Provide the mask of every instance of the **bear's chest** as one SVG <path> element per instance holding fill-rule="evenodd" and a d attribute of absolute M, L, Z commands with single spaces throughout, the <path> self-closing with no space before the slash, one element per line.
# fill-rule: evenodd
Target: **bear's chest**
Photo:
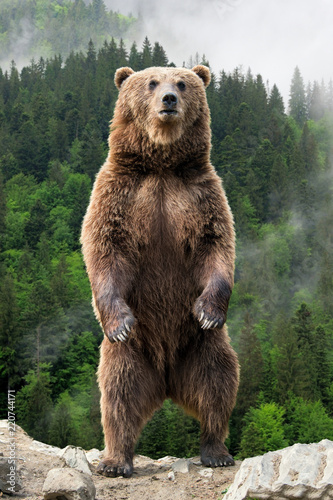
<path fill-rule="evenodd" d="M 171 248 L 181 251 L 186 248 L 194 246 L 202 231 L 204 217 L 200 207 L 199 196 L 194 187 L 176 179 L 163 180 L 154 178 L 150 178 L 140 186 L 135 195 L 130 217 L 130 222 L 135 228 L 141 248 L 159 247 L 166 250 Z"/>

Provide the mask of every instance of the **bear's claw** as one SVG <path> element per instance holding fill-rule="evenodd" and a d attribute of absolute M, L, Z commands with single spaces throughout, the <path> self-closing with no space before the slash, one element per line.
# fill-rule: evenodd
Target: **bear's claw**
<path fill-rule="evenodd" d="M 133 467 L 130 463 L 126 463 L 123 465 L 117 465 L 108 460 L 104 461 L 106 462 L 101 461 L 98 466 L 96 470 L 97 473 L 103 475 L 107 477 L 116 477 L 118 476 L 129 477 L 132 475 L 133 471 Z"/>
<path fill-rule="evenodd" d="M 134 318 L 128 317 L 126 317 L 120 326 L 113 331 L 107 331 L 106 334 L 111 343 L 114 343 L 119 341 L 122 342 L 126 341 L 128 338 L 128 334 L 131 330 L 132 325 L 133 326 L 134 322 Z"/>
<path fill-rule="evenodd" d="M 201 325 L 201 328 L 204 329 L 221 328 L 225 322 L 224 318 L 218 318 L 210 316 L 202 312 L 199 318 L 199 321 Z"/>
<path fill-rule="evenodd" d="M 211 467 L 222 467 L 231 466 L 235 464 L 235 463 L 232 456 L 230 455 L 226 455 L 218 458 L 209 456 L 203 457 L 201 457 L 201 461 L 203 465 Z"/>

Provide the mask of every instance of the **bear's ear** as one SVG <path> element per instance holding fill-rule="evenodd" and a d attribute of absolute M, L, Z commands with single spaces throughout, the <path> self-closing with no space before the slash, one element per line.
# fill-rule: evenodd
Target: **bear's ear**
<path fill-rule="evenodd" d="M 134 72 L 131 68 L 127 67 L 123 67 L 121 68 L 120 68 L 116 71 L 114 80 L 117 88 L 120 89 L 120 88 L 122 84 L 130 75 L 134 73 Z"/>
<path fill-rule="evenodd" d="M 211 78 L 210 71 L 208 67 L 203 65 L 198 65 L 194 67 L 193 66 L 192 71 L 195 73 L 202 79 L 205 87 L 206 87 L 209 85 Z"/>

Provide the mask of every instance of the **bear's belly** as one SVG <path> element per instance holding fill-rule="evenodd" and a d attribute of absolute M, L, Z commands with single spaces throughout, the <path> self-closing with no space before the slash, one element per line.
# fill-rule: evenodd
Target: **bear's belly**
<path fill-rule="evenodd" d="M 165 330 L 180 328 L 184 321 L 191 313 L 194 301 L 201 294 L 195 282 L 193 270 L 190 264 L 183 255 L 177 255 L 177 252 L 166 245 L 162 248 L 157 245 L 141 255 L 141 261 L 137 268 L 136 276 L 132 287 L 131 296 L 129 300 L 138 317 L 150 318 L 151 327 L 158 325 Z"/>

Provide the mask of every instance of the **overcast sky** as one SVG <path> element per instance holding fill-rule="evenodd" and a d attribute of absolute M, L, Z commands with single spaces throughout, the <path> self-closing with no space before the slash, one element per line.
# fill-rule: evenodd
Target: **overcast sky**
<path fill-rule="evenodd" d="M 275 82 L 287 102 L 290 84 L 294 69 L 298 65 L 305 82 L 324 79 L 326 83 L 333 77 L 333 0 L 208 0 L 204 1 L 198 0 L 104 0 L 108 7 L 126 14 L 132 12 L 134 16 L 141 12 L 145 23 L 142 30 L 142 39 L 136 41 L 140 47 L 146 34 L 151 42 L 159 41 L 166 51 L 170 60 L 180 66 L 196 53 L 205 54 L 215 74 L 222 69 L 228 72 L 233 70 L 236 66 L 242 66 L 244 73 L 250 67 L 254 75 L 260 73 L 265 81 L 269 80 L 270 88 Z"/>

